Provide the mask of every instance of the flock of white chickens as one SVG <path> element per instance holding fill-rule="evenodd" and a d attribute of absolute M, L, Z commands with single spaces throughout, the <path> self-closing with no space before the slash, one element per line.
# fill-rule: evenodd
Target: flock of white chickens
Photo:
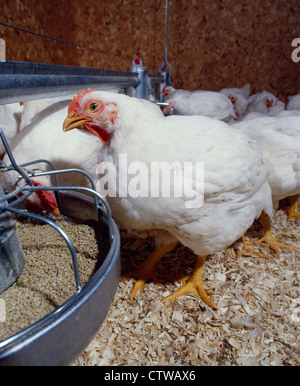
<path fill-rule="evenodd" d="M 213 308 L 218 308 L 205 292 L 202 280 L 202 271 L 206 256 L 230 245 L 239 240 L 256 219 L 260 217 L 264 228 L 264 239 L 278 255 L 282 248 L 295 248 L 281 243 L 271 235 L 272 212 L 279 206 L 279 200 L 290 197 L 292 203 L 287 217 L 300 219 L 297 197 L 300 193 L 300 94 L 290 97 L 287 105 L 270 93 L 265 91 L 250 96 L 250 85 L 240 88 L 223 89 L 219 92 L 175 90 L 172 86 L 165 87 L 163 93 L 174 114 L 169 116 L 152 103 L 113 92 L 89 92 L 67 97 L 0 106 L 0 127 L 4 132 L 16 161 L 20 164 L 37 159 L 49 159 L 57 169 L 78 168 L 88 172 L 97 185 L 98 178 L 97 165 L 101 162 L 113 162 L 120 170 L 119 159 L 120 154 L 126 154 L 128 163 L 139 162 L 149 165 L 153 162 L 204 162 L 204 204 L 199 208 L 186 208 L 186 197 L 113 197 L 106 197 L 116 222 L 130 233 L 143 237 L 154 236 L 157 247 L 145 263 L 127 276 L 139 279 L 132 292 L 133 296 L 148 279 L 156 280 L 155 267 L 163 256 L 172 250 L 178 241 L 191 249 L 198 257 L 195 271 L 182 287 L 163 301 L 170 300 L 187 292 L 197 292 L 203 301 Z M 86 181 L 81 175 L 65 174 L 59 182 L 63 185 L 86 185 Z M 4 173 L 5 183 L 8 189 L 14 189 L 19 182 L 15 173 Z M 52 184 L 47 176 L 34 178 L 45 186 Z M 100 129 L 106 133 L 108 138 L 104 142 L 97 133 Z M 251 251 L 251 246 L 245 244 L 238 254 Z M 2 148 L 3 164 L 9 164 L 9 159 Z M 35 165 L 35 170 L 45 170 L 45 165 Z M 38 200 L 33 193 L 29 200 Z"/>
<path fill-rule="evenodd" d="M 200 91 L 189 92 L 182 90 L 176 90 L 170 86 L 166 87 L 164 91 L 165 98 L 176 114 L 191 115 L 204 115 L 225 121 L 230 125 L 246 133 L 255 142 L 262 152 L 267 167 L 268 181 L 271 188 L 274 207 L 278 207 L 279 200 L 289 197 L 293 197 L 299 194 L 300 162 L 299 158 L 300 144 L 300 94 L 289 96 L 288 103 L 265 90 L 259 93 L 250 95 L 250 85 L 246 84 L 243 88 L 223 88 L 220 92 Z M 297 209 L 293 205 L 288 216 L 298 218 Z M 210 100 L 210 108 L 206 107 Z M 228 97 L 227 102 L 222 96 Z M 205 104 L 202 99 L 206 99 Z M 186 108 L 188 100 L 189 106 Z M 226 103 L 230 100 L 231 104 Z"/>

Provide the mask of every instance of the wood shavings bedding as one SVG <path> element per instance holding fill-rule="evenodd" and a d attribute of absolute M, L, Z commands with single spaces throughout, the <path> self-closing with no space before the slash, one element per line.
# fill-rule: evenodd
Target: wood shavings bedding
<path fill-rule="evenodd" d="M 300 364 L 300 297 L 299 284 L 300 280 L 299 263 L 300 251 L 282 250 L 280 256 L 264 259 L 254 256 L 246 256 L 236 259 L 234 249 L 228 248 L 208 257 L 206 261 L 203 276 L 205 288 L 217 305 L 219 310 L 214 311 L 207 307 L 197 296 L 190 294 L 180 297 L 169 303 L 162 304 L 161 299 L 179 287 L 182 283 L 162 281 L 161 286 L 149 281 L 139 292 L 134 300 L 129 298 L 134 281 L 130 279 L 120 282 L 113 303 L 104 323 L 94 339 L 82 354 L 73 364 L 79 366 L 102 365 L 134 365 L 138 366 L 151 365 L 175 365 L 198 366 L 206 365 L 223 366 L 246 366 L 250 365 L 267 366 L 296 366 Z M 187 274 L 194 268 L 195 256 L 184 247 L 178 246 L 175 252 L 165 257 L 156 271 L 176 276 L 178 269 Z M 128 238 L 122 233 L 122 254 L 123 266 L 127 270 L 131 263 L 140 264 L 142 259 L 147 257 L 153 246 L 153 241 Z M 286 224 L 285 212 L 278 210 L 272 229 L 274 235 L 283 234 L 282 241 L 300 247 L 300 234 L 299 221 L 293 220 Z M 261 237 L 262 227 L 258 221 L 247 232 L 246 237 L 250 239 Z M 259 249 L 272 255 L 267 246 L 260 245 Z"/>

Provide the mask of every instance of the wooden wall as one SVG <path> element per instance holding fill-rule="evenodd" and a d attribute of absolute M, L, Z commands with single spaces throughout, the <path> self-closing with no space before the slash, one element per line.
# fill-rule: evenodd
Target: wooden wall
<path fill-rule="evenodd" d="M 299 78 L 300 64 L 292 61 L 291 56 L 293 49 L 291 43 L 294 38 L 300 38 L 300 0 L 169 0 L 168 47 L 168 60 L 173 68 L 173 83 L 176 88 L 218 90 L 224 87 L 240 87 L 249 82 L 253 91 L 268 90 L 279 96 L 293 95 L 300 92 Z M 120 57 L 95 52 L 29 34 L 0 25 L 0 36 L 6 40 L 7 48 L 7 60 L 26 61 L 92 67 L 126 71 L 134 57 L 140 56 L 150 73 L 156 73 L 164 58 L 165 26 L 165 0 L 3 0 L 0 21 L 32 31 L 119 55 Z"/>

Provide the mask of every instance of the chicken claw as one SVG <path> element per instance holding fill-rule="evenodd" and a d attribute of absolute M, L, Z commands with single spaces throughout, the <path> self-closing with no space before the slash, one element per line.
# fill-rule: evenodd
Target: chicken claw
<path fill-rule="evenodd" d="M 299 250 L 300 248 L 287 244 L 282 243 L 277 240 L 282 236 L 280 235 L 279 235 L 275 237 L 272 235 L 269 217 L 264 213 L 262 213 L 260 217 L 260 219 L 262 223 L 264 232 L 264 236 L 259 240 L 254 243 L 257 245 L 265 241 L 276 254 L 278 257 L 280 254 L 279 248 L 284 249 L 286 249 Z"/>
<path fill-rule="evenodd" d="M 156 248 L 144 263 L 134 271 L 128 273 L 121 276 L 121 280 L 125 278 L 134 278 L 138 279 L 135 284 L 131 292 L 130 298 L 134 298 L 138 291 L 146 282 L 146 281 L 151 279 L 158 283 L 160 283 L 154 271 L 156 266 L 165 254 L 173 250 L 177 243 L 178 242 L 174 242 L 163 245 L 162 247 Z"/>
<path fill-rule="evenodd" d="M 250 246 L 257 242 L 252 242 L 246 241 L 244 234 L 235 244 L 239 242 L 239 240 L 242 244 L 243 245 L 241 249 L 237 249 L 236 252 L 236 258 L 238 259 L 243 255 L 253 255 L 253 254 L 259 257 L 267 259 L 271 259 L 273 257 L 270 255 L 264 254 L 256 251 L 252 248 Z"/>
<path fill-rule="evenodd" d="M 164 302 L 172 300 L 186 293 L 191 292 L 199 295 L 202 300 L 209 306 L 217 311 L 217 307 L 214 302 L 210 299 L 206 293 L 203 285 L 202 276 L 202 272 L 205 260 L 206 260 L 206 256 L 198 256 L 195 270 L 191 276 L 184 285 L 170 295 L 166 297 L 162 300 Z"/>
<path fill-rule="evenodd" d="M 274 237 L 269 233 L 265 233 L 265 234 L 261 239 L 254 243 L 257 245 L 263 242 L 266 242 L 269 246 L 275 253 L 278 257 L 280 254 L 279 248 L 284 249 L 299 250 L 300 248 L 287 244 L 283 243 L 278 241 L 279 238 L 283 236 L 279 235 L 275 237 Z"/>

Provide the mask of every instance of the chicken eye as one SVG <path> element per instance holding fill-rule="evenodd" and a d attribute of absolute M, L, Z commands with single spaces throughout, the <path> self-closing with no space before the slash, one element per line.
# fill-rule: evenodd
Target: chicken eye
<path fill-rule="evenodd" d="M 89 106 L 89 110 L 92 112 L 96 111 L 98 107 L 98 103 L 93 102 L 93 104 L 92 102 Z"/>

